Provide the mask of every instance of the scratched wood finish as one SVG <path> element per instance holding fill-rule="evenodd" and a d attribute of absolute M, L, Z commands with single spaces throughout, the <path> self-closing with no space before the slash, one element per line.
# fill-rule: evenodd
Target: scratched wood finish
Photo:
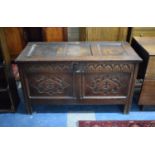
<path fill-rule="evenodd" d="M 139 100 L 139 104 L 142 105 L 155 105 L 155 69 L 155 37 L 134 37 L 132 41 L 132 45 L 133 47 L 137 52 L 143 59 L 143 62 L 139 69 L 139 71 L 138 73 L 140 78 L 143 78 L 144 80 L 142 87 L 142 88 Z"/>
<path fill-rule="evenodd" d="M 32 104 L 38 103 L 65 104 L 79 104 L 83 105 L 88 104 L 120 104 L 124 105 L 124 112 L 128 113 L 130 108 L 134 85 L 137 73 L 138 65 L 141 59 L 133 50 L 128 43 L 124 42 L 65 42 L 53 43 L 37 42 L 35 43 L 29 43 L 16 60 L 19 68 L 27 109 L 30 114 L 32 111 Z"/>

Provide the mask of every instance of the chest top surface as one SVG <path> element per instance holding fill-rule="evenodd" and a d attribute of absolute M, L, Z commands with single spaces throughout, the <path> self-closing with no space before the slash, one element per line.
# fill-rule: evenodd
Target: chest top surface
<path fill-rule="evenodd" d="M 16 62 L 34 61 L 141 61 L 141 59 L 131 47 L 127 42 L 51 42 L 53 43 L 47 42 L 30 42 L 32 43 L 28 43 L 24 50 L 21 53 L 21 54 L 17 57 Z"/>
<path fill-rule="evenodd" d="M 134 37 L 135 41 L 148 52 L 149 55 L 155 55 L 155 37 Z"/>

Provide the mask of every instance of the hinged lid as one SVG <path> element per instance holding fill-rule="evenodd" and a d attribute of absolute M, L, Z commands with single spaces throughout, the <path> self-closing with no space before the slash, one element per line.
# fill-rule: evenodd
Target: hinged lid
<path fill-rule="evenodd" d="M 33 61 L 141 61 L 141 59 L 135 52 L 127 42 L 56 42 L 51 43 L 47 42 L 30 42 L 21 53 L 16 60 L 16 62 Z"/>

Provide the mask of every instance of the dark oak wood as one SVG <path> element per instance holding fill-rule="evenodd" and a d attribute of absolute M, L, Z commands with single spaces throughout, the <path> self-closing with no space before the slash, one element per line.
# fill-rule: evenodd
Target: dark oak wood
<path fill-rule="evenodd" d="M 29 43 L 16 60 L 19 68 L 23 89 L 28 113 L 32 113 L 32 108 L 31 104 L 37 103 L 41 103 L 46 104 L 46 103 L 57 104 L 82 104 L 80 105 L 89 104 L 120 104 L 124 105 L 124 112 L 128 113 L 130 108 L 137 71 L 138 65 L 141 59 L 134 51 L 127 42 L 65 42 L 53 43 L 37 42 L 35 43 Z"/>
<path fill-rule="evenodd" d="M 5 63 L 10 63 L 5 60 L 7 59 L 4 59 L 5 55 L 3 53 L 2 55 L 2 50 L 7 49 L 6 45 L 5 44 L 1 46 L 4 48 L 0 48 L 0 112 L 15 112 L 16 109 L 19 101 L 19 99 L 17 91 L 15 79 L 12 72 L 10 65 Z M 1 36 L 2 38 L 1 43 L 5 43 L 2 36 Z"/>
<path fill-rule="evenodd" d="M 13 76 L 12 72 L 9 65 L 7 65 L 1 64 L 0 67 L 0 112 L 15 112 L 18 104 L 19 103 L 19 99 L 16 86 L 15 80 Z"/>
<path fill-rule="evenodd" d="M 143 59 L 143 63 L 140 64 L 140 67 L 138 73 L 138 78 L 140 78 L 144 79 L 144 80 L 141 91 L 139 99 L 139 105 L 144 105 L 142 106 L 149 105 L 155 105 L 155 37 L 134 37 L 132 41 L 132 45 L 133 47 L 137 52 Z"/>
<path fill-rule="evenodd" d="M 137 78 L 140 79 L 144 79 L 145 75 L 148 62 L 149 58 L 149 55 L 142 46 L 141 47 L 135 39 L 134 37 L 131 43 L 131 46 L 134 48 L 137 53 L 143 60 L 142 64 L 141 62 L 140 64 L 138 72 L 138 74 Z"/>
<path fill-rule="evenodd" d="M 38 41 L 43 41 L 43 39 L 42 28 L 40 27 L 24 27 L 23 29 L 25 37 L 25 41 L 27 42 Z"/>

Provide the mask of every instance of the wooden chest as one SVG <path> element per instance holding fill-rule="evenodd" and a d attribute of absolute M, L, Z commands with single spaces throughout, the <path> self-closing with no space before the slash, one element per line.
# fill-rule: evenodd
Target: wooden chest
<path fill-rule="evenodd" d="M 48 103 L 55 104 L 80 104 L 84 105 L 89 104 L 120 104 L 124 105 L 124 112 L 128 113 L 132 98 L 135 81 L 137 75 L 138 63 L 142 60 L 133 50 L 128 43 L 124 42 L 66 42 L 53 43 L 37 42 L 35 43 L 29 43 L 16 60 L 19 68 L 26 103 L 28 112 L 31 113 L 32 111 L 31 104 L 36 103 L 40 103 L 44 104 Z"/>
<path fill-rule="evenodd" d="M 155 105 L 155 37 L 134 37 L 132 41 L 132 46 L 143 59 L 143 63 L 141 63 L 139 69 L 138 74 L 138 78 L 140 78 L 144 79 L 140 96 L 139 101 L 139 105 Z"/>

